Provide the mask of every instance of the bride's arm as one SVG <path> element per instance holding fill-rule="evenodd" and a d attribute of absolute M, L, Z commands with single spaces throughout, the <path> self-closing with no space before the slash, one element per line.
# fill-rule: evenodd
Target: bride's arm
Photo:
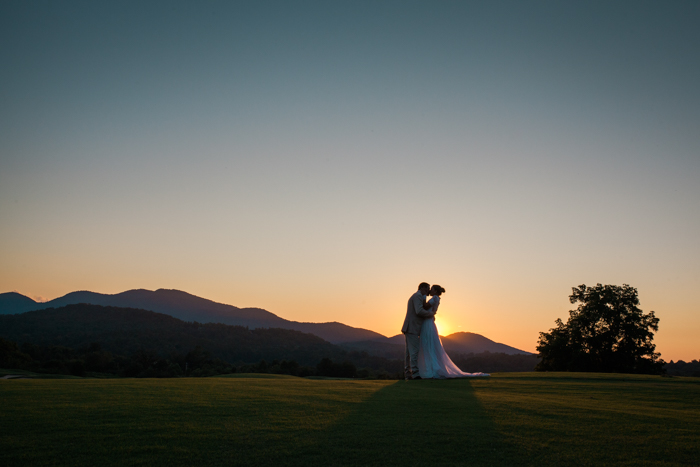
<path fill-rule="evenodd" d="M 414 309 L 417 315 L 423 318 L 427 318 L 433 316 L 433 313 L 428 309 L 432 307 L 431 303 L 426 309 L 426 304 L 424 301 L 422 304 L 417 297 L 413 300 L 418 300 L 418 301 L 414 302 Z"/>
<path fill-rule="evenodd" d="M 434 304 L 434 300 L 432 297 L 429 301 L 425 302 L 423 306 L 424 310 L 428 311 L 427 315 L 423 315 L 421 316 L 428 317 L 432 316 L 436 313 L 436 308 Z"/>

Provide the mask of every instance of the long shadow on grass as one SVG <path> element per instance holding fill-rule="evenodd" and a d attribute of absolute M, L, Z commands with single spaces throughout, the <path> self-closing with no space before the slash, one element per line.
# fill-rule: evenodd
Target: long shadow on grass
<path fill-rule="evenodd" d="M 473 384 L 471 380 L 423 381 L 397 382 L 378 391 L 361 404 L 347 417 L 319 437 L 318 443 L 299 459 L 287 459 L 287 463 L 297 463 L 324 465 L 517 465 L 522 461 L 515 447 L 507 444 L 497 431 L 494 424 L 475 395 Z"/>

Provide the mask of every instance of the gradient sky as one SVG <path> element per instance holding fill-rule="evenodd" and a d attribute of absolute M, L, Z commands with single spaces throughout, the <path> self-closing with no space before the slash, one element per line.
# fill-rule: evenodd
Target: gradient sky
<path fill-rule="evenodd" d="M 240 307 L 255 306 L 297 321 L 338 321 L 392 335 L 399 333 L 407 299 L 422 280 L 446 287 L 438 320 L 440 332 L 470 331 L 533 352 L 539 334 L 569 315 L 571 286 L 627 283 L 638 288 L 643 311 L 654 310 L 661 321 L 656 346 L 664 359 L 700 359 L 700 85 L 700 2 L 567 2 L 265 1 L 235 2 L 72 2 L 2 1 L 0 11 L 0 293 L 15 290 L 37 299 L 52 299 L 78 289 L 114 294 L 132 288 L 172 288 Z"/>

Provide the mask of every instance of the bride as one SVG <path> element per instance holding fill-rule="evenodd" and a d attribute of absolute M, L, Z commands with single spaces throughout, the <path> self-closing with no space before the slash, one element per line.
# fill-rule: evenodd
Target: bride
<path fill-rule="evenodd" d="M 417 363 L 419 369 L 419 373 L 423 379 L 438 379 L 472 377 L 489 376 L 489 374 L 483 373 L 467 373 L 460 370 L 452 361 L 446 353 L 441 342 L 435 322 L 434 316 L 424 320 L 422 326 L 420 334 L 420 344 Z M 434 315 L 436 313 L 440 303 L 440 296 L 445 293 L 445 289 L 438 285 L 433 285 L 429 293 L 432 297 L 428 302 Z"/>

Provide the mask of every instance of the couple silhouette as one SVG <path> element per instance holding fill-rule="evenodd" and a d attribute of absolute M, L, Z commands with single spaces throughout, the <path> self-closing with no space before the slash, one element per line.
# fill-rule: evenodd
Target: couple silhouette
<path fill-rule="evenodd" d="M 406 380 L 439 379 L 490 376 L 485 373 L 467 373 L 462 371 L 454 364 L 445 351 L 441 342 L 435 322 L 435 318 L 440 302 L 441 295 L 445 293 L 445 289 L 438 285 L 431 285 L 423 281 L 418 285 L 418 290 L 409 298 L 406 316 L 401 331 L 405 336 L 405 353 L 404 376 Z M 431 299 L 426 301 L 427 295 L 431 295 Z"/>

